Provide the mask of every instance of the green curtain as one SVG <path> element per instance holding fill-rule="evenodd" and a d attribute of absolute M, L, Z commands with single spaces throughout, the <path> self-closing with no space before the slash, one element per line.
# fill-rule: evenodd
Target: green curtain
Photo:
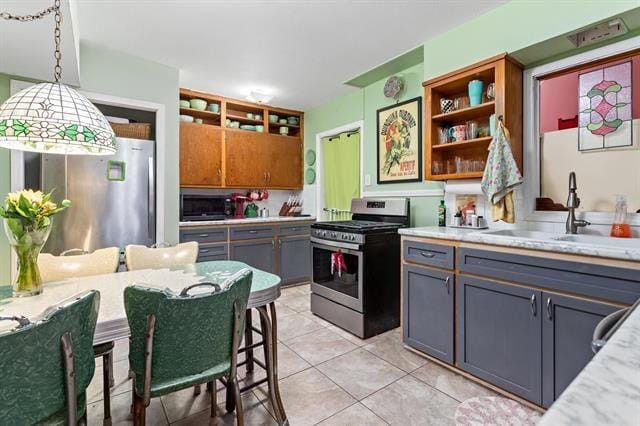
<path fill-rule="evenodd" d="M 330 138 L 326 137 L 322 139 L 323 159 L 323 168 L 325 195 L 325 206 L 328 208 L 335 208 L 341 210 L 349 210 L 351 206 L 351 199 L 360 197 L 360 187 L 359 183 L 360 175 L 360 134 L 357 132 L 346 132 Z"/>

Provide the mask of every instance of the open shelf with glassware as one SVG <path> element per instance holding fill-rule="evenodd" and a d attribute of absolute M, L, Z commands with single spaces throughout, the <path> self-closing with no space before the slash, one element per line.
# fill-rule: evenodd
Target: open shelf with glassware
<path fill-rule="evenodd" d="M 481 178 L 485 167 L 489 146 L 493 138 L 491 130 L 500 118 L 510 133 L 510 142 L 515 159 L 522 171 L 522 66 L 506 54 L 502 54 L 424 82 L 424 91 L 425 125 L 424 142 L 425 180 L 445 180 Z"/>
<path fill-rule="evenodd" d="M 302 164 L 304 124 L 304 114 L 298 111 L 238 100 L 187 89 L 180 89 L 180 109 L 181 121 L 180 140 L 180 187 L 213 188 L 245 188 L 249 187 L 281 189 L 302 189 Z"/>

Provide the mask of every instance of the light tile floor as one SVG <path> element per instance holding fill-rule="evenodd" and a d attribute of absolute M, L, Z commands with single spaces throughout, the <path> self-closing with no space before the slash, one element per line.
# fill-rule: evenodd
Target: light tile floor
<path fill-rule="evenodd" d="M 278 357 L 281 396 L 291 425 L 429 425 L 452 424 L 456 407 L 463 401 L 471 397 L 496 395 L 494 392 L 417 355 L 403 348 L 399 328 L 367 340 L 362 340 L 313 315 L 309 310 L 309 284 L 285 289 L 277 303 L 279 344 Z M 147 413 L 149 425 L 209 425 L 209 395 L 204 391 L 196 398 L 191 388 L 162 397 L 153 399 Z M 131 383 L 128 379 L 127 340 L 116 343 L 114 368 L 116 383 L 112 391 L 112 416 L 114 425 L 130 424 Z M 273 414 L 264 386 L 244 394 L 245 424 L 250 425 L 275 425 Z M 88 419 L 90 425 L 101 425 L 102 414 L 102 371 L 96 367 L 96 373 L 88 391 Z M 224 414 L 225 391 L 218 390 L 218 425 L 235 425 L 234 414 Z M 262 351 L 256 351 L 256 358 L 263 359 Z M 256 378 L 260 378 L 262 373 L 257 367 Z M 101 367 L 101 360 L 96 360 L 97 367 Z"/>

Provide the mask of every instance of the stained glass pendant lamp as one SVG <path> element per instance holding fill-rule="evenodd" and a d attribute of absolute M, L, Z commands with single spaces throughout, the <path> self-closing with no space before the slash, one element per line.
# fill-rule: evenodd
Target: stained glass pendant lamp
<path fill-rule="evenodd" d="M 60 83 L 61 73 L 60 28 L 62 17 L 60 7 L 60 0 L 55 0 L 54 5 L 34 15 L 15 16 L 5 12 L 0 12 L 0 18 L 24 22 L 39 19 L 53 13 L 55 17 L 55 28 L 54 35 L 56 64 L 54 70 L 54 82 L 36 84 L 15 94 L 0 106 L 0 147 L 17 150 L 56 154 L 77 155 L 108 155 L 116 152 L 115 134 L 103 114 L 85 97 L 72 88 Z"/>

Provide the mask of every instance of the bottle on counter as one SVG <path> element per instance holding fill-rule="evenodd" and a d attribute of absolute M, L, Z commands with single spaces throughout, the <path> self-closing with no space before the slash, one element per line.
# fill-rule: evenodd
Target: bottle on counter
<path fill-rule="evenodd" d="M 458 210 L 453 217 L 452 221 L 452 225 L 458 227 L 462 226 L 463 222 L 462 221 L 462 212 L 459 210 Z"/>
<path fill-rule="evenodd" d="M 445 201 L 441 199 L 439 207 L 438 208 L 438 226 L 442 227 L 446 226 L 446 208 Z"/>
<path fill-rule="evenodd" d="M 627 222 L 627 205 L 626 196 L 622 195 L 618 195 L 617 197 L 614 218 L 611 229 L 610 235 L 611 237 L 626 238 L 630 238 L 632 235 L 630 226 Z"/>

